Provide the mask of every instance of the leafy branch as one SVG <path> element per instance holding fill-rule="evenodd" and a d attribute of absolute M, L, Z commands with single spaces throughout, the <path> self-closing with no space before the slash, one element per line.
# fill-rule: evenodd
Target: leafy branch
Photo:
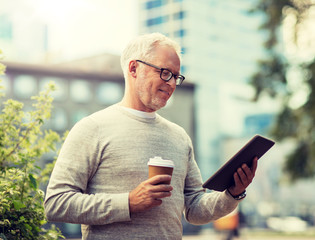
<path fill-rule="evenodd" d="M 52 151 L 56 152 L 56 145 L 60 140 L 60 136 L 55 132 L 51 130 L 42 130 L 44 122 L 50 118 L 53 99 L 50 93 L 55 90 L 55 85 L 51 83 L 37 96 L 32 97 L 33 103 L 33 110 L 27 112 L 23 110 L 23 103 L 10 99 L 0 105 L 1 110 L 0 117 L 0 239 L 10 240 L 11 239 L 58 239 L 63 237 L 60 231 L 53 226 L 49 230 L 42 227 L 46 222 L 43 205 L 44 193 L 39 187 L 39 180 L 46 178 L 50 175 L 52 168 L 51 164 L 41 172 L 40 167 L 36 165 L 44 154 Z M 4 74 L 5 69 L 4 65 L 0 63 L 0 74 Z M 2 92 L 1 97 L 5 96 Z M 1 85 L 0 89 L 4 89 Z"/>
<path fill-rule="evenodd" d="M 313 0 L 259 0 L 257 6 L 251 11 L 263 13 L 266 19 L 260 28 L 266 33 L 267 38 L 264 43 L 264 47 L 266 51 L 266 58 L 258 61 L 258 71 L 251 77 L 251 84 L 256 88 L 256 101 L 264 92 L 276 99 L 282 104 L 282 108 L 278 114 L 270 133 L 279 141 L 289 139 L 293 139 L 296 144 L 292 150 L 288 155 L 284 166 L 284 170 L 289 180 L 294 181 L 305 178 L 313 178 L 315 175 L 315 128 L 314 124 L 315 116 L 315 58 L 303 58 L 296 54 L 292 56 L 286 56 L 283 52 L 284 44 L 289 44 L 298 53 L 301 49 L 299 45 L 300 36 L 307 37 L 304 31 L 305 23 L 312 20 L 309 13 L 314 10 L 315 5 Z M 291 34 L 286 43 L 281 42 L 280 30 L 287 30 L 290 27 Z M 284 23 L 291 18 L 290 25 L 283 29 Z M 310 52 L 315 50 L 304 47 Z"/>

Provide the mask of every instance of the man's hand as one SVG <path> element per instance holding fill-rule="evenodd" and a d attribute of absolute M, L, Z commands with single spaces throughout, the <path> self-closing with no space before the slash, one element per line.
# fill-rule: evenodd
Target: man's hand
<path fill-rule="evenodd" d="M 245 164 L 244 164 L 239 168 L 237 170 L 234 174 L 234 179 L 235 185 L 229 188 L 228 191 L 234 196 L 236 196 L 240 194 L 245 191 L 245 190 L 249 185 L 252 181 L 255 175 L 255 174 L 257 167 L 257 163 L 258 159 L 256 156 L 253 160 L 253 163 L 251 168 L 250 168 Z"/>
<path fill-rule="evenodd" d="M 139 212 L 147 210 L 153 207 L 158 206 L 162 204 L 161 198 L 163 198 L 171 196 L 171 192 L 173 189 L 171 185 L 165 184 L 159 184 L 159 183 L 171 180 L 171 176 L 167 175 L 157 175 L 141 183 L 133 190 L 129 194 L 129 206 L 130 212 Z"/>

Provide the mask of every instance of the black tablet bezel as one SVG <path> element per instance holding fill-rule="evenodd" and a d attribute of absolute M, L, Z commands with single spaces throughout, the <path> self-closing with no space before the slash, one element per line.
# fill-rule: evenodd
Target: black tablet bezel
<path fill-rule="evenodd" d="M 228 188 L 234 184 L 234 180 L 233 175 L 236 170 L 245 162 L 250 168 L 252 161 L 257 155 L 258 159 L 262 157 L 275 143 L 274 141 L 260 135 L 256 135 L 251 139 L 228 161 L 211 176 L 202 186 L 211 190 L 222 191 Z"/>

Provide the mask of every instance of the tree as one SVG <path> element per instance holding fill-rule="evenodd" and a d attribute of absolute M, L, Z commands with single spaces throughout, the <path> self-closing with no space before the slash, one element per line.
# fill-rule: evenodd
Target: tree
<path fill-rule="evenodd" d="M 304 29 L 307 23 L 312 20 L 310 13 L 315 8 L 315 4 L 314 0 L 259 0 L 257 5 L 253 11 L 259 12 L 264 14 L 265 20 L 260 29 L 266 32 L 267 38 L 264 43 L 264 47 L 266 51 L 266 58 L 258 61 L 258 71 L 251 78 L 251 83 L 256 89 L 255 101 L 264 93 L 281 101 L 282 108 L 277 117 L 271 133 L 277 141 L 281 141 L 290 138 L 294 139 L 296 143 L 295 149 L 288 155 L 284 167 L 284 172 L 288 174 L 289 178 L 293 181 L 305 178 L 311 178 L 315 176 L 315 93 L 315 60 L 314 55 L 315 49 L 306 49 L 311 46 L 303 45 L 302 38 L 305 38 Z M 292 53 L 283 54 L 284 50 L 284 45 L 289 45 Z M 314 52 L 312 56 L 298 54 L 302 51 Z M 280 35 L 282 29 L 286 35 Z"/>
<path fill-rule="evenodd" d="M 31 97 L 34 101 L 33 110 L 27 112 L 23 111 L 23 103 L 10 99 L 0 103 L 0 109 L 2 109 L 0 116 L 0 239 L 6 240 L 17 239 L 58 239 L 62 236 L 59 230 L 54 227 L 48 230 L 41 227 L 46 223 L 43 205 L 44 193 L 39 187 L 39 183 L 48 178 L 52 164 L 48 165 L 43 172 L 36 164 L 42 156 L 50 151 L 56 151 L 56 144 L 60 139 L 59 135 L 55 132 L 51 130 L 41 130 L 45 120 L 49 119 L 52 106 L 52 98 L 49 94 L 55 89 L 54 84 L 50 83 L 38 96 Z M 0 63 L 0 75 L 4 75 L 5 66 Z M 0 98 L 5 96 L 2 92 Z"/>

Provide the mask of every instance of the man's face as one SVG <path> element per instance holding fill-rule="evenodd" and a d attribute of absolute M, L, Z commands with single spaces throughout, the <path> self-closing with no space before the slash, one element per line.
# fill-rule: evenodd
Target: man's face
<path fill-rule="evenodd" d="M 176 88 L 176 85 L 174 77 L 168 82 L 163 81 L 160 77 L 160 70 L 144 64 L 137 61 L 137 77 L 135 80 L 135 96 L 139 110 L 148 112 L 152 112 L 164 107 Z M 149 63 L 153 64 L 159 67 L 168 69 L 174 74 L 179 74 L 180 68 L 180 62 L 179 58 L 174 49 L 168 46 L 160 46 L 154 51 L 152 60 Z"/>

